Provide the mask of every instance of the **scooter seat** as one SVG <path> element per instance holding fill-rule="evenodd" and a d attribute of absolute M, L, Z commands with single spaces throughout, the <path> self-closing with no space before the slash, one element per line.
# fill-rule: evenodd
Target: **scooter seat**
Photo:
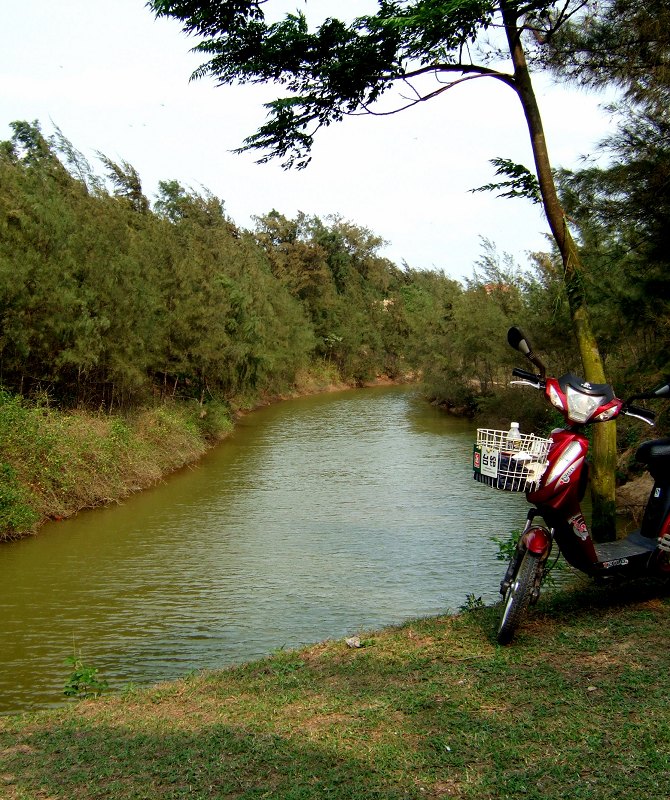
<path fill-rule="evenodd" d="M 665 438 L 644 442 L 638 449 L 636 453 L 636 460 L 649 466 L 663 462 L 670 463 L 670 438 Z"/>

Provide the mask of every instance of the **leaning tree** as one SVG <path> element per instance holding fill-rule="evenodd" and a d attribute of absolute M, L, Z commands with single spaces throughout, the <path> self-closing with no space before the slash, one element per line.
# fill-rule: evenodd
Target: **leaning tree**
<path fill-rule="evenodd" d="M 185 31 L 201 39 L 194 49 L 206 59 L 193 77 L 213 77 L 220 85 L 236 83 L 274 83 L 285 88 L 283 96 L 268 104 L 268 121 L 246 139 L 241 150 L 260 150 L 262 162 L 278 156 L 287 167 L 303 167 L 308 163 L 311 146 L 318 130 L 348 115 L 364 112 L 375 113 L 377 100 L 401 84 L 404 88 L 397 111 L 441 96 L 452 87 L 473 79 L 493 79 L 519 100 L 527 123 L 535 166 L 532 182 L 527 171 L 512 168 L 511 181 L 518 181 L 520 194 L 537 190 L 563 263 L 563 275 L 572 321 L 587 381 L 605 383 L 603 363 L 590 322 L 583 289 L 581 260 L 556 189 L 540 112 L 531 77 L 531 67 L 543 68 L 543 49 L 563 26 L 586 12 L 588 0 L 527 0 L 379 0 L 377 14 L 362 16 L 349 23 L 331 17 L 311 31 L 302 11 L 288 14 L 278 21 L 269 21 L 265 12 L 273 4 L 268 0 L 151 0 L 148 4 L 157 15 L 181 20 Z M 614 529 L 614 476 L 616 435 L 613 423 L 596 426 L 592 491 L 594 502 L 594 536 L 606 539 Z"/>

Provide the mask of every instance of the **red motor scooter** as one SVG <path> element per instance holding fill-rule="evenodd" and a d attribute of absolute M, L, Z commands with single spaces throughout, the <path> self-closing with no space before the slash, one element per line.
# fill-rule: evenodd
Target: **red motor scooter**
<path fill-rule="evenodd" d="M 479 430 L 473 458 L 474 478 L 488 486 L 507 491 L 524 491 L 532 507 L 500 587 L 503 598 L 503 611 L 497 634 L 498 643 L 508 644 L 528 607 L 538 600 L 548 558 L 555 543 L 570 565 L 591 576 L 615 576 L 670 575 L 670 438 L 647 441 L 638 448 L 635 458 L 646 466 L 654 480 L 640 528 L 621 540 L 599 544 L 593 541 L 580 506 L 588 481 L 587 455 L 589 443 L 584 431 L 586 426 L 615 419 L 620 414 L 633 416 L 653 425 L 654 412 L 632 405 L 633 400 L 670 397 L 670 383 L 654 391 L 635 395 L 626 401 L 618 400 L 611 385 L 587 383 L 570 373 L 558 378 L 547 378 L 544 366 L 518 327 L 508 331 L 508 342 L 535 365 L 539 374 L 516 368 L 512 374 L 521 379 L 512 383 L 531 386 L 543 391 L 548 402 L 564 416 L 567 427 L 552 431 L 550 439 L 521 434 L 515 422 L 510 431 Z"/>

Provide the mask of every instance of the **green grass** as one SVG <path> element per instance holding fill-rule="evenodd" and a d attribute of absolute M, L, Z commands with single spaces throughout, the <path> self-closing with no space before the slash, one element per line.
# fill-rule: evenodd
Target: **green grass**
<path fill-rule="evenodd" d="M 535 608 L 512 646 L 497 647 L 493 635 L 499 608 L 482 608 L 454 617 L 436 617 L 361 636 L 364 647 L 348 648 L 344 641 L 327 642 L 221 672 L 197 674 L 181 681 L 72 704 L 55 711 L 0 719 L 0 797 L 16 800 L 96 798 L 284 798 L 292 800 L 307 798 L 440 798 L 570 800 L 657 800 L 670 796 L 670 719 L 668 700 L 670 598 L 666 589 L 638 587 L 585 589 L 552 595 Z"/>
<path fill-rule="evenodd" d="M 164 403 L 123 416 L 81 411 L 63 411 L 48 405 L 31 403 L 0 391 L 0 540 L 14 538 L 31 531 L 47 519 L 66 517 L 80 510 L 119 500 L 160 480 L 164 475 L 200 458 L 210 445 L 232 429 L 232 418 L 226 406 L 213 402 L 203 406 L 196 403 Z"/>

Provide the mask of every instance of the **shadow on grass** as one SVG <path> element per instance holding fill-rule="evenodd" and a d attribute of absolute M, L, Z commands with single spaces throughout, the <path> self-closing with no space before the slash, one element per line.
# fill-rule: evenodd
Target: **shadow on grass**
<path fill-rule="evenodd" d="M 537 607 L 540 613 L 561 619 L 567 616 L 573 619 L 595 614 L 601 614 L 615 609 L 619 609 L 670 597 L 670 579 L 638 578 L 584 583 L 574 588 L 547 593 L 543 597 Z"/>
<path fill-rule="evenodd" d="M 297 742 L 270 733 L 246 731 L 217 723 L 197 732 L 137 733 L 124 728 L 88 724 L 79 719 L 70 729 L 42 729 L 37 733 L 24 737 L 21 744 L 2 753 L 4 789 L 15 792 L 2 797 L 39 797 L 95 800 L 99 798 L 126 798 L 154 800 L 158 798 L 253 798 L 270 797 L 291 800 L 320 797 L 393 799 L 423 796 L 409 775 L 392 780 L 377 774 L 371 763 L 317 746 L 312 746 L 303 739 Z"/>

